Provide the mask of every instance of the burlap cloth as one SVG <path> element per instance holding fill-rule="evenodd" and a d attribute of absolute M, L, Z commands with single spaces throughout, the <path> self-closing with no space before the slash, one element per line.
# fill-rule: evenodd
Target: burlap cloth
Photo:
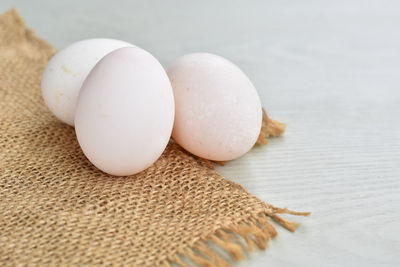
<path fill-rule="evenodd" d="M 112 177 L 98 170 L 86 159 L 78 145 L 73 128 L 56 120 L 45 107 L 40 91 L 40 80 L 43 69 L 55 50 L 52 46 L 35 36 L 33 32 L 25 27 L 22 19 L 14 9 L 0 16 L 0 169 L 0 265 L 125 265 L 144 266 L 177 264 L 182 265 L 225 266 L 233 259 L 242 259 L 244 250 L 253 250 L 254 245 L 264 249 L 269 238 L 276 236 L 276 231 L 269 221 L 271 217 L 290 230 L 295 230 L 296 224 L 279 217 L 277 213 L 292 212 L 274 207 L 257 199 L 239 185 L 224 179 L 213 170 L 211 163 L 192 156 L 171 141 L 164 154 L 153 166 L 137 175 L 128 177 Z M 265 117 L 259 143 L 265 143 L 265 137 L 282 134 L 282 125 Z M 222 254 L 219 249 L 228 252 Z"/>

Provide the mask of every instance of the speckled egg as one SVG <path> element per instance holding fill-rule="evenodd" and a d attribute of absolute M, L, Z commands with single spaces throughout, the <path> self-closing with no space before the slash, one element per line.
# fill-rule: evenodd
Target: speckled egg
<path fill-rule="evenodd" d="M 174 61 L 167 69 L 167 73 L 171 82 L 174 93 L 176 110 L 174 126 L 172 135 L 176 142 L 193 154 L 203 158 L 219 161 L 225 161 L 237 158 L 248 152 L 255 143 L 260 132 L 262 121 L 262 109 L 259 96 L 255 88 L 247 76 L 235 65 L 226 59 L 219 56 L 207 53 L 195 53 L 183 56 Z"/>

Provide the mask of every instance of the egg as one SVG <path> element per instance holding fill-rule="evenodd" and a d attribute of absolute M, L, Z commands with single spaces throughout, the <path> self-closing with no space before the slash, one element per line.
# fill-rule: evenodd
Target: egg
<path fill-rule="evenodd" d="M 175 98 L 175 121 L 172 135 L 175 141 L 189 152 L 203 158 L 219 161 L 226 161 L 238 158 L 250 150 L 255 143 L 260 132 L 262 121 L 262 107 L 257 91 L 247 76 L 233 63 L 222 57 L 207 53 L 193 53 L 177 58 L 167 69 L 167 73 L 171 82 Z"/>
<path fill-rule="evenodd" d="M 171 136 L 174 118 L 174 100 L 171 85 L 164 69 L 158 61 L 149 53 L 139 47 L 127 47 L 115 50 L 99 61 L 84 81 L 79 96 L 75 116 L 75 130 L 78 141 L 84 153 L 91 163 L 104 172 L 119 176 L 131 175 L 140 172 L 153 164 L 163 152 Z"/>
<path fill-rule="evenodd" d="M 74 117 L 77 100 L 82 83 L 90 71 L 100 59 L 110 52 L 119 48 L 133 46 L 133 45 L 123 41 L 111 39 L 89 39 L 80 41 L 74 43 L 55 54 L 48 63 L 43 73 L 41 86 L 44 100 L 51 112 L 60 120 L 70 125 L 74 126 Z"/>

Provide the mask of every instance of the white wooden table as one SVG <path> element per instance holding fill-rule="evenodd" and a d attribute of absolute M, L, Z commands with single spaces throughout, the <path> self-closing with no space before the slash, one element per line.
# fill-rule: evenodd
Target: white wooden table
<path fill-rule="evenodd" d="M 275 205 L 314 212 L 310 218 L 291 218 L 303 222 L 295 234 L 280 229 L 278 238 L 269 243 L 269 249 L 251 254 L 240 266 L 400 266 L 400 1 L 375 0 L 231 1 L 120 1 L 114 0 L 88 1 L 74 0 L 62 1 L 0 0 L 0 12 L 6 11 L 9 7 L 16 6 L 31 27 L 35 28 L 38 34 L 60 49 L 74 41 L 94 37 L 108 37 L 126 40 L 142 47 L 151 52 L 165 65 L 177 57 L 189 52 L 206 51 L 224 56 L 236 63 L 246 72 L 258 89 L 264 104 L 271 116 L 288 124 L 287 132 L 283 138 L 275 139 L 268 146 L 256 149 L 244 157 L 218 169 L 223 175 L 241 184 L 258 197 Z"/>

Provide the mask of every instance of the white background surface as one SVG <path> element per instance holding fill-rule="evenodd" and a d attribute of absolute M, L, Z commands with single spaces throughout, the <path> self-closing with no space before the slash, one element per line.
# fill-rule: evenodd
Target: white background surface
<path fill-rule="evenodd" d="M 295 234 L 278 227 L 279 237 L 269 243 L 269 250 L 252 253 L 236 266 L 400 266 L 400 36 L 400 1 L 373 0 L 345 1 L 304 0 L 254 1 L 107 1 L 50 1 L 22 1 L 0 0 L 0 13 L 13 6 L 17 7 L 29 26 L 35 28 L 39 35 L 60 49 L 81 38 L 104 37 L 122 39 L 140 46 L 151 52 L 165 65 L 185 53 L 203 51 L 219 54 L 233 61 L 245 71 L 258 89 L 263 103 L 271 116 L 288 124 L 287 132 L 283 138 L 275 139 L 267 146 L 256 149 L 244 157 L 218 169 L 224 176 L 241 184 L 258 197 L 279 206 L 314 212 L 310 218 L 289 218 L 303 222 Z"/>

